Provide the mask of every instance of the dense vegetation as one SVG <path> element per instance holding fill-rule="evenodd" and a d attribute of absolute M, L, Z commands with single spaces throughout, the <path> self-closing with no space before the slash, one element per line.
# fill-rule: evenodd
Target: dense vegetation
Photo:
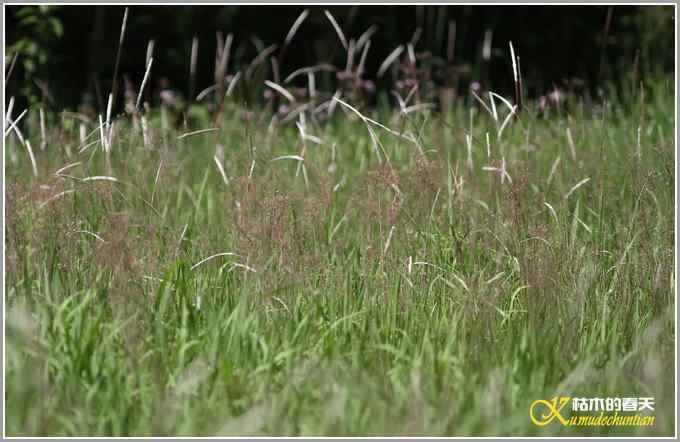
<path fill-rule="evenodd" d="M 6 320 L 5 413 L 7 435 L 93 436 L 232 435 L 673 435 L 675 414 L 674 131 L 675 86 L 670 75 L 626 85 L 624 94 L 602 86 L 602 97 L 591 98 L 556 90 L 541 101 L 508 99 L 477 89 L 449 102 L 437 87 L 429 95 L 407 50 L 390 68 L 396 80 L 414 79 L 410 91 L 379 96 L 373 107 L 354 80 L 346 88 L 297 91 L 253 69 L 238 80 L 221 70 L 214 100 L 182 108 L 169 98 L 145 107 L 131 86 L 119 94 L 127 112 L 117 117 L 68 112 L 14 111 L 5 128 L 5 282 Z M 532 401 L 556 396 L 654 396 L 657 422 L 653 427 L 535 427 L 527 415 Z M 236 83 L 268 91 L 266 104 L 244 107 Z"/>

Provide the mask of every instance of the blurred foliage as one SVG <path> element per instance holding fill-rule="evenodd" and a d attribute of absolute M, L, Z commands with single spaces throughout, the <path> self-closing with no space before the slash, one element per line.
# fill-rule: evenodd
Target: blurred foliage
<path fill-rule="evenodd" d="M 623 34 L 623 44 L 632 50 L 639 49 L 639 58 L 643 71 L 657 74 L 661 71 L 672 71 L 676 55 L 668 49 L 673 47 L 675 28 L 673 8 L 651 7 L 646 8 L 640 8 L 637 14 L 623 17 L 623 26 L 632 28 L 632 32 Z"/>
<path fill-rule="evenodd" d="M 21 94 L 26 97 L 31 104 L 41 101 L 47 89 L 43 82 L 49 74 L 49 65 L 59 53 L 55 50 L 59 40 L 64 35 L 64 26 L 57 14 L 60 6 L 46 5 L 37 6 L 22 6 L 16 11 L 17 29 L 19 36 L 6 50 L 6 55 L 10 60 L 18 53 L 18 62 L 23 69 L 24 80 L 20 87 Z"/>

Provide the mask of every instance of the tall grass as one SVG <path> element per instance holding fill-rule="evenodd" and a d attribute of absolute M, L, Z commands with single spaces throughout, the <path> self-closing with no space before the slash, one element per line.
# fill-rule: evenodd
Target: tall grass
<path fill-rule="evenodd" d="M 115 120 L 115 137 L 99 122 L 26 118 L 23 135 L 9 115 L 5 124 L 6 168 L 6 430 L 8 435 L 92 436 L 237 435 L 636 435 L 653 436 L 674 434 L 674 239 L 674 89 L 668 82 L 649 83 L 645 94 L 644 119 L 636 97 L 608 95 L 607 101 L 584 105 L 574 96 L 556 112 L 525 99 L 520 117 L 516 104 L 496 109 L 493 92 L 488 106 L 479 96 L 457 101 L 443 114 L 414 98 L 407 96 L 399 109 L 368 108 L 335 90 L 323 110 L 339 102 L 339 112 L 319 112 L 310 104 L 289 120 L 272 118 L 272 109 L 243 108 L 227 98 L 225 83 L 230 36 L 216 59 L 217 117 L 205 114 L 175 128 L 166 121 L 169 110 L 146 107 L 138 129 L 128 117 Z M 657 425 L 644 428 L 533 426 L 527 414 L 532 400 L 556 396 L 655 396 Z M 368 51 L 370 39 L 356 43 L 326 14 L 344 47 Z M 301 100 L 288 85 L 269 80 L 264 84 L 293 104 Z M 402 45 L 380 67 L 381 74 L 396 68 Z M 303 12 L 287 35 L 286 46 L 306 17 Z M 252 88 L 256 65 L 242 79 Z M 150 58 L 139 94 L 140 98 L 151 69 Z M 84 144 L 99 132 L 101 143 Z M 32 152 L 30 140 L 47 148 Z"/>

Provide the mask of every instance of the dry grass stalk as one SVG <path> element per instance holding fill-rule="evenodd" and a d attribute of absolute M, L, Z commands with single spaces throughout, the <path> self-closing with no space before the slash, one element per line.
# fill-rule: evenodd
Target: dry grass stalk
<path fill-rule="evenodd" d="M 149 148 L 151 147 L 151 136 L 146 116 L 142 115 L 140 119 L 141 123 L 142 132 L 143 140 L 144 147 L 148 149 Z"/>
<path fill-rule="evenodd" d="M 224 146 L 218 143 L 216 146 L 216 152 L 213 159 L 224 182 L 228 187 L 229 183 L 229 180 L 225 171 L 224 164 Z"/>
<path fill-rule="evenodd" d="M 36 161 L 30 141 L 31 140 L 25 140 L 25 146 L 26 148 L 31 162 L 32 168 L 33 173 L 36 178 L 38 177 L 38 173 Z"/>
<path fill-rule="evenodd" d="M 26 113 L 27 113 L 28 109 L 26 109 L 14 122 L 8 116 L 7 119 L 9 126 L 4 135 L 5 139 L 6 138 L 10 130 L 14 130 L 15 133 L 20 142 L 26 149 L 31 163 L 34 176 L 37 177 L 38 173 L 37 166 L 35 158 L 32 147 L 29 140 L 25 139 L 22 133 L 18 128 L 17 124 Z"/>
<path fill-rule="evenodd" d="M 145 66 L 148 66 L 153 58 L 154 49 L 155 45 L 155 41 L 152 39 L 148 41 L 146 55 L 145 62 Z"/>
<path fill-rule="evenodd" d="M 482 52 L 483 60 L 487 61 L 490 60 L 491 56 L 491 51 L 493 34 L 493 30 L 489 29 L 488 28 L 485 32 L 484 36 L 483 45 L 483 50 Z"/>
<path fill-rule="evenodd" d="M 502 134 L 505 128 L 510 121 L 513 116 L 516 115 L 517 107 L 516 105 L 512 107 L 511 111 L 507 116 L 501 125 L 498 131 L 497 135 L 497 139 L 501 139 Z"/>
<path fill-rule="evenodd" d="M 354 61 L 355 49 L 355 43 L 354 39 L 351 39 L 348 46 L 347 53 L 347 58 L 345 72 L 350 73 L 352 70 Z"/>
<path fill-rule="evenodd" d="M 7 70 L 4 81 L 5 86 L 7 85 L 12 74 L 17 60 L 19 55 L 19 52 L 15 52 L 10 63 L 9 69 Z"/>
<path fill-rule="evenodd" d="M 121 29 L 119 40 L 119 43 L 117 51 L 113 77 L 112 82 L 111 93 L 114 101 L 117 93 L 117 80 L 118 70 L 120 62 L 120 58 L 124 39 L 125 35 L 129 11 L 129 7 L 126 7 L 124 12 Z"/>
<path fill-rule="evenodd" d="M 29 109 L 25 109 L 19 116 L 16 120 L 12 121 L 8 116 L 7 121 L 8 126 L 5 131 L 4 136 L 6 138 L 10 131 L 14 130 L 16 134 L 19 138 L 23 145 L 23 134 L 19 130 L 17 125 L 21 120 L 27 113 Z"/>
<path fill-rule="evenodd" d="M 107 137 L 105 133 L 105 128 L 103 120 L 101 114 L 99 116 L 100 126 L 99 124 L 100 136 L 100 141 L 102 148 L 104 152 L 108 152 L 109 148 L 108 147 L 107 141 L 108 141 Z"/>
<path fill-rule="evenodd" d="M 368 51 L 370 47 L 371 42 L 369 39 L 365 44 L 362 53 L 359 64 L 357 68 L 357 76 L 359 76 L 360 77 L 363 73 L 365 67 L 365 63 L 367 56 Z M 358 43 L 357 46 L 358 48 Z"/>
<path fill-rule="evenodd" d="M 7 126 L 12 114 L 14 105 L 14 98 L 13 95 L 10 99 L 7 110 L 6 110 L 3 128 L 3 131 L 7 129 Z"/>
<path fill-rule="evenodd" d="M 560 156 L 558 156 L 553 163 L 547 180 L 547 185 L 549 186 L 553 178 L 558 166 L 560 162 Z"/>
<path fill-rule="evenodd" d="M 80 125 L 78 128 L 78 134 L 80 137 L 80 145 L 85 144 L 85 140 L 87 140 L 87 126 L 85 126 L 85 123 L 80 123 Z"/>
<path fill-rule="evenodd" d="M 472 154 L 472 138 L 470 134 L 465 134 L 467 149 L 467 163 L 468 169 L 472 172 L 474 168 Z"/>
<path fill-rule="evenodd" d="M 575 145 L 570 128 L 568 126 L 566 129 L 566 134 L 571 156 L 573 161 L 576 161 L 576 150 Z"/>

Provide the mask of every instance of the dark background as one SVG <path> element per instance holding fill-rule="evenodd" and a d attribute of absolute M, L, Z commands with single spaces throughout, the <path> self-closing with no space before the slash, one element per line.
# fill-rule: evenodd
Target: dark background
<path fill-rule="evenodd" d="M 570 80 L 583 85 L 584 90 L 592 92 L 604 84 L 620 85 L 633 78 L 674 72 L 674 6 L 387 6 L 341 6 L 328 8 L 341 25 L 347 38 L 358 38 L 372 23 L 380 27 L 373 37 L 368 57 L 366 78 L 374 78 L 380 64 L 395 47 L 410 40 L 417 27 L 423 30 L 415 52 L 429 52 L 434 56 L 445 58 L 448 21 L 456 21 L 455 63 L 462 71 L 457 87 L 464 88 L 472 81 L 483 81 L 485 86 L 504 93 L 511 90 L 513 80 L 507 41 L 512 40 L 520 58 L 527 96 L 536 96 Z M 320 6 L 132 6 L 130 11 L 120 64 L 119 79 L 125 74 L 138 86 L 143 75 L 148 39 L 155 39 L 152 91 L 158 91 L 160 77 L 166 77 L 172 87 L 186 97 L 189 87 L 189 65 L 192 37 L 199 37 L 197 92 L 213 83 L 217 31 L 234 34 L 233 55 L 229 71 L 248 63 L 258 52 L 257 46 L 281 45 L 291 25 L 304 9 L 311 10 L 286 53 L 281 72 L 284 77 L 295 69 L 325 61 L 344 66 L 344 50 Z M 14 52 L 21 54 L 7 86 L 7 96 L 14 95 L 20 100 L 41 101 L 55 109 L 75 108 L 86 91 L 101 100 L 110 91 L 124 6 L 6 6 L 6 71 Z M 486 29 L 493 30 L 493 51 L 490 63 L 481 63 L 482 44 Z M 376 84 L 381 91 L 391 87 L 390 81 L 383 79 Z"/>

